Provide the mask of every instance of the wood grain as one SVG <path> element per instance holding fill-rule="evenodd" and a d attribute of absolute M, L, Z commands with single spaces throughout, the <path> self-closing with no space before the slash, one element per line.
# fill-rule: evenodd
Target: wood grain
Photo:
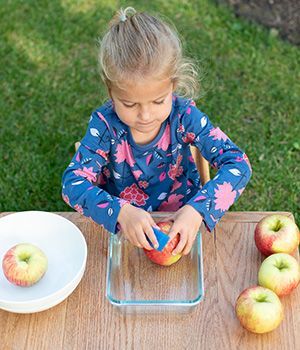
<path fill-rule="evenodd" d="M 212 233 L 203 232 L 204 271 L 204 283 L 205 293 L 204 300 L 190 314 L 124 315 L 120 314 L 105 298 L 108 234 L 93 222 L 77 213 L 58 213 L 76 224 L 85 236 L 88 247 L 88 256 L 86 270 L 82 280 L 73 293 L 65 301 L 50 309 L 36 314 L 15 314 L 0 310 L 0 350 L 23 349 L 33 350 L 48 349 L 78 350 L 87 349 L 169 349 L 248 349 L 262 350 L 273 349 L 300 349 L 300 343 L 298 335 L 300 331 L 300 287 L 290 295 L 281 299 L 285 309 L 285 318 L 277 330 L 261 335 L 252 334 L 241 327 L 234 313 L 235 300 L 243 289 L 257 283 L 257 272 L 263 257 L 256 249 L 253 238 L 255 225 L 260 219 L 271 212 L 230 212 L 225 215 Z M 284 214 L 294 218 L 291 213 Z M 9 214 L 3 212 L 0 217 Z M 299 259 L 298 252 L 295 256 Z"/>

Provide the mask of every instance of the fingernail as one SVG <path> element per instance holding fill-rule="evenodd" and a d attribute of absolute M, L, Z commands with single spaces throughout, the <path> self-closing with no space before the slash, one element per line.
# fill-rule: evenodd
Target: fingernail
<path fill-rule="evenodd" d="M 156 244 L 153 246 L 157 249 L 159 246 L 159 244 Z"/>
<path fill-rule="evenodd" d="M 175 256 L 177 253 L 173 251 L 172 254 L 173 255 Z"/>

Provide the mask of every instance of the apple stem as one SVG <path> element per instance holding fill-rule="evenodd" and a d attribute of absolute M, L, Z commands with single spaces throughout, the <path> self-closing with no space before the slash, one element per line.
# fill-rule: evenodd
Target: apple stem
<path fill-rule="evenodd" d="M 257 302 L 267 302 L 267 296 L 263 295 L 259 295 L 256 299 Z"/>
<path fill-rule="evenodd" d="M 288 267 L 284 262 L 280 262 L 275 266 L 280 270 L 281 270 L 285 268 L 289 268 Z"/>
<path fill-rule="evenodd" d="M 282 228 L 281 221 L 279 220 L 278 219 L 273 229 L 276 233 L 277 232 Z"/>

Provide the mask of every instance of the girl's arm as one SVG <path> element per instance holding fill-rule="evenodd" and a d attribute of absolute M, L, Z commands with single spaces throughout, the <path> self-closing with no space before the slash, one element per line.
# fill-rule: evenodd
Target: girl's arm
<path fill-rule="evenodd" d="M 213 230 L 216 224 L 230 207 L 239 197 L 242 193 L 250 179 L 252 172 L 250 163 L 246 154 L 236 145 L 218 127 L 214 127 L 207 116 L 196 107 L 194 102 L 192 101 L 180 118 L 181 125 L 178 129 L 178 135 L 182 142 L 191 144 L 197 147 L 200 151 L 204 158 L 208 160 L 212 167 L 218 169 L 216 176 L 202 187 L 186 204 L 190 205 L 200 213 L 206 226 L 209 231 Z"/>
<path fill-rule="evenodd" d="M 98 187 L 104 180 L 101 171 L 102 167 L 107 164 L 110 148 L 110 143 L 111 137 L 108 123 L 103 115 L 99 111 L 95 111 L 92 115 L 85 135 L 78 150 L 73 157 L 62 178 L 62 196 L 65 202 L 77 211 L 86 216 L 91 218 L 97 223 L 104 226 L 104 228 L 113 233 L 117 233 L 117 220 L 121 207 L 127 202 L 122 199 L 111 195 L 100 187 Z"/>

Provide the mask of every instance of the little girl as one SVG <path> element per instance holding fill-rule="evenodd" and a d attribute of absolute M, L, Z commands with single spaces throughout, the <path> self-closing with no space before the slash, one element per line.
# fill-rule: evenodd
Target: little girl
<path fill-rule="evenodd" d="M 95 110 L 91 115 L 86 133 L 68 168 L 64 172 L 62 181 L 63 185 L 62 194 L 64 201 L 80 213 L 91 218 L 110 232 L 117 233 L 120 228 L 126 238 L 134 245 L 141 248 L 152 249 L 146 237 L 157 247 L 157 243 L 152 227 L 157 226 L 149 212 L 154 211 L 173 211 L 172 217 L 168 218 L 174 222 L 168 236 L 172 239 L 179 232 L 180 240 L 172 254 L 188 254 L 202 222 L 210 232 L 229 208 L 240 196 L 251 176 L 251 167 L 246 154 L 231 141 L 226 134 L 212 124 L 207 115 L 197 108 L 193 99 L 197 91 L 197 70 L 190 59 L 183 57 L 181 44 L 175 29 L 163 21 L 146 13 L 138 13 L 130 6 L 124 10 L 120 10 L 110 23 L 109 29 L 101 41 L 100 58 L 101 75 L 110 98 L 106 103 Z M 190 150 L 190 145 L 196 146 L 201 153 L 218 172 L 214 178 L 201 187 L 200 177 Z"/>

